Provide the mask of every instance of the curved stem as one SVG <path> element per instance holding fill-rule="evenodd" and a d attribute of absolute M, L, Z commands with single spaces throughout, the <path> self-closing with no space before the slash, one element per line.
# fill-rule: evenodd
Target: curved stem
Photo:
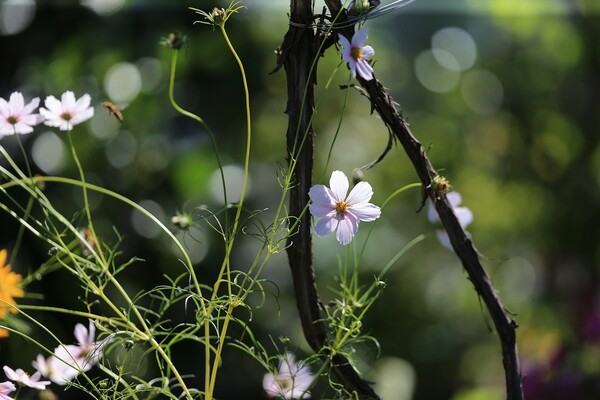
<path fill-rule="evenodd" d="M 228 205 L 228 200 L 226 186 L 226 182 L 224 174 L 223 166 L 214 133 L 212 131 L 206 122 L 199 116 L 184 109 L 175 101 L 174 94 L 174 83 L 177 64 L 178 51 L 174 50 L 172 55 L 170 76 L 169 83 L 169 98 L 172 105 L 178 112 L 200 123 L 204 127 L 208 134 L 215 153 L 216 159 L 220 172 L 223 189 L 224 203 Z"/>
<path fill-rule="evenodd" d="M 231 233 L 226 245 L 225 257 L 213 291 L 213 298 L 218 295 L 221 278 L 226 272 L 228 279 L 230 275 L 230 257 L 240 220 L 248 184 L 250 155 L 252 134 L 250 103 L 249 89 L 245 71 L 243 64 L 231 42 L 225 29 L 224 25 L 220 25 L 221 31 L 229 49 L 237 63 L 239 67 L 243 83 L 244 90 L 247 131 L 245 156 L 244 165 L 244 177 L 241 192 Z M 231 304 L 226 314 L 221 334 L 219 336 L 219 342 L 213 363 L 210 379 L 207 386 L 205 395 L 207 399 L 211 399 L 216 381 L 216 376 L 221 353 L 226 337 L 226 333 L 231 315 L 232 308 Z M 228 289 L 228 293 L 231 298 L 231 280 L 227 279 Z M 207 351 L 207 358 L 211 354 Z M 208 324 L 207 320 L 204 324 Z"/>

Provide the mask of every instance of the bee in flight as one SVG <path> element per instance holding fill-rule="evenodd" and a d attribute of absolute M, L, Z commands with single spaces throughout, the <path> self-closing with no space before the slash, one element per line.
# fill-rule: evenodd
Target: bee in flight
<path fill-rule="evenodd" d="M 113 115 L 118 121 L 123 122 L 124 118 L 120 110 L 120 107 L 109 101 L 105 101 L 101 104 L 109 111 L 109 114 Z"/>

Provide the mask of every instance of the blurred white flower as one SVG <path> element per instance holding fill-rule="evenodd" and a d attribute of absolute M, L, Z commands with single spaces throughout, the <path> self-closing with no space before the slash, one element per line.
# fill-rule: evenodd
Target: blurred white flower
<path fill-rule="evenodd" d="M 0 98 L 0 137 L 15 134 L 25 134 L 33 132 L 33 126 L 42 122 L 44 118 L 39 114 L 32 114 L 39 104 L 39 97 L 33 99 L 25 106 L 23 95 L 19 92 L 13 92 L 10 97 L 8 102 L 4 98 Z"/>
<path fill-rule="evenodd" d="M 381 212 L 380 208 L 368 202 L 373 194 L 372 188 L 368 182 L 359 182 L 346 197 L 349 186 L 349 180 L 342 171 L 333 171 L 330 180 L 330 189 L 323 185 L 315 185 L 308 191 L 312 202 L 308 209 L 313 216 L 322 218 L 317 222 L 315 229 L 318 236 L 324 236 L 336 231 L 336 238 L 343 245 L 350 243 L 357 230 L 360 221 L 372 221 L 380 217 Z"/>
<path fill-rule="evenodd" d="M 45 358 L 40 353 L 32 363 L 32 366 L 42 375 L 58 385 L 65 385 L 79 374 L 78 370 L 68 365 L 64 362 L 53 356 Z M 58 347 L 55 352 L 58 350 Z"/>
<path fill-rule="evenodd" d="M 62 131 L 69 131 L 76 125 L 81 123 L 91 118 L 94 114 L 94 110 L 90 105 L 91 99 L 88 93 L 76 100 L 73 91 L 66 91 L 61 97 L 60 101 L 53 96 L 47 96 L 44 102 L 45 107 L 40 107 L 40 113 L 47 119 L 43 122 L 50 127 L 57 127 Z"/>
<path fill-rule="evenodd" d="M 308 390 L 313 380 L 313 376 L 308 366 L 304 366 L 301 362 L 296 363 L 295 358 L 292 354 L 288 353 L 280 362 L 277 375 L 270 373 L 265 374 L 263 380 L 263 387 L 266 393 L 269 398 L 280 397 L 284 399 L 306 399 L 310 398 L 310 394 Z"/>
<path fill-rule="evenodd" d="M 0 400 L 13 400 L 13 398 L 9 396 L 8 397 L 8 393 L 12 393 L 11 392 L 16 390 L 16 389 L 15 385 L 11 382 L 8 381 L 0 383 Z"/>
<path fill-rule="evenodd" d="M 367 39 L 367 33 L 366 29 L 361 29 L 353 35 L 351 42 L 342 35 L 338 33 L 339 41 L 342 47 L 341 52 L 343 57 L 343 61 L 348 62 L 353 77 L 356 77 L 356 72 L 364 79 L 368 81 L 373 79 L 373 67 L 365 60 L 375 54 L 374 49 L 370 46 L 363 46 Z"/>
<path fill-rule="evenodd" d="M 43 390 L 52 382 L 48 381 L 40 381 L 41 375 L 39 371 L 30 376 L 22 369 L 18 369 L 14 370 L 8 366 L 4 366 L 3 369 L 8 379 L 26 386 L 39 390 Z"/>
<path fill-rule="evenodd" d="M 99 361 L 102 356 L 103 348 L 110 342 L 107 339 L 99 341 L 95 341 L 95 325 L 91 319 L 89 322 L 89 329 L 80 323 L 75 326 L 74 333 L 75 337 L 78 341 L 78 345 L 62 345 L 57 347 L 54 351 L 54 355 L 46 359 L 42 355 L 38 355 L 36 361 L 33 362 L 33 366 L 43 375 L 58 384 L 63 385 L 75 378 L 80 371 L 87 372 Z"/>
<path fill-rule="evenodd" d="M 473 215 L 470 209 L 466 207 L 458 207 L 462 200 L 461 195 L 457 192 L 451 192 L 447 194 L 447 198 L 462 228 L 464 229 L 473 221 Z M 442 245 L 450 250 L 453 250 L 449 237 L 444 229 L 438 229 L 436 232 L 438 239 Z M 431 203 L 430 204 L 428 210 L 428 218 L 431 223 L 440 223 L 439 216 Z"/>

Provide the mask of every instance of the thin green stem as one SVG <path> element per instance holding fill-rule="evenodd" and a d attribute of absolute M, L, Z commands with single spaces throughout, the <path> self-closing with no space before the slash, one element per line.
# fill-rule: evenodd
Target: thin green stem
<path fill-rule="evenodd" d="M 230 257 L 240 220 L 248 184 L 250 155 L 252 136 L 251 115 L 249 89 L 244 66 L 229 38 L 224 25 L 220 25 L 221 31 L 228 47 L 239 67 L 243 83 L 244 92 L 247 129 L 246 145 L 244 165 L 244 177 L 239 200 L 231 233 L 226 245 L 225 258 L 212 294 L 213 298 L 218 295 L 218 291 L 222 276 L 226 273 L 228 278 L 230 277 Z M 232 309 L 230 305 L 224 321 L 222 331 L 219 337 L 219 343 L 211 371 L 211 376 L 207 386 L 205 394 L 207 399 L 211 399 L 213 394 L 216 381 L 216 376 L 221 353 L 225 339 Z M 227 279 L 228 291 L 229 296 L 231 297 L 231 280 Z M 210 352 L 206 353 L 210 358 Z M 208 324 L 207 320 L 204 324 Z"/>
<path fill-rule="evenodd" d="M 90 207 L 86 185 L 85 176 L 81 163 L 78 156 L 73 142 L 71 133 L 71 129 L 68 129 L 68 136 L 72 154 L 75 162 L 78 169 L 81 181 L 83 184 L 83 189 L 84 207 L 87 219 L 88 225 L 89 230 L 90 230 L 95 249 L 96 249 L 102 265 L 106 265 L 106 260 L 100 243 L 96 233 L 91 215 Z"/>
<path fill-rule="evenodd" d="M 178 51 L 174 50 L 172 54 L 171 67 L 169 83 L 169 98 L 172 105 L 178 112 L 200 123 L 204 128 L 208 134 L 215 153 L 216 160 L 219 168 L 222 182 L 224 199 L 224 203 L 228 205 L 228 200 L 226 186 L 226 182 L 223 169 L 223 166 L 218 148 L 216 139 L 214 134 L 207 123 L 199 116 L 182 108 L 176 101 L 174 97 L 174 84 L 177 65 Z"/>

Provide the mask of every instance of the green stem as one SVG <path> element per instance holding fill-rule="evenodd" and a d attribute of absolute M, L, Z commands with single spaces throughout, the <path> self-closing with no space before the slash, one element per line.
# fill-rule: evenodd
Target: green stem
<path fill-rule="evenodd" d="M 212 131 L 206 122 L 199 116 L 182 108 L 175 100 L 174 95 L 174 87 L 175 75 L 177 64 L 178 51 L 174 50 L 172 55 L 171 68 L 169 83 L 169 98 L 172 105 L 178 112 L 200 123 L 207 132 L 211 141 L 215 154 L 217 163 L 220 171 L 223 189 L 224 200 L 225 204 L 228 204 L 225 176 L 224 175 L 223 166 L 214 133 Z"/>
<path fill-rule="evenodd" d="M 73 142 L 71 133 L 71 129 L 68 129 L 68 136 L 72 154 L 78 169 L 81 181 L 83 184 L 82 189 L 83 187 L 84 208 L 88 222 L 88 227 L 91 233 L 92 239 L 94 243 L 94 246 L 100 259 L 102 265 L 106 265 L 106 260 L 100 243 L 96 234 L 92 219 L 87 190 L 84 172 Z"/>
<path fill-rule="evenodd" d="M 251 121 L 250 100 L 247 78 L 243 64 L 231 42 L 225 29 L 224 25 L 220 25 L 221 31 L 228 46 L 239 67 L 243 83 L 245 99 L 245 105 L 247 128 L 246 147 L 244 165 L 244 177 L 241 192 L 231 233 L 226 245 L 225 257 L 212 294 L 213 298 L 218 295 L 218 291 L 222 276 L 226 273 L 229 278 L 230 272 L 230 258 L 242 211 L 248 184 L 249 168 L 252 133 Z M 210 379 L 207 385 L 205 395 L 207 399 L 212 399 L 220 356 L 226 337 L 226 333 L 231 315 L 232 308 L 230 306 L 224 320 L 222 331 L 219 337 L 219 342 L 211 370 L 211 374 Z M 227 279 L 229 297 L 231 297 L 231 280 Z M 210 357 L 210 353 L 206 352 L 208 359 Z M 208 324 L 207 320 L 204 324 Z"/>

